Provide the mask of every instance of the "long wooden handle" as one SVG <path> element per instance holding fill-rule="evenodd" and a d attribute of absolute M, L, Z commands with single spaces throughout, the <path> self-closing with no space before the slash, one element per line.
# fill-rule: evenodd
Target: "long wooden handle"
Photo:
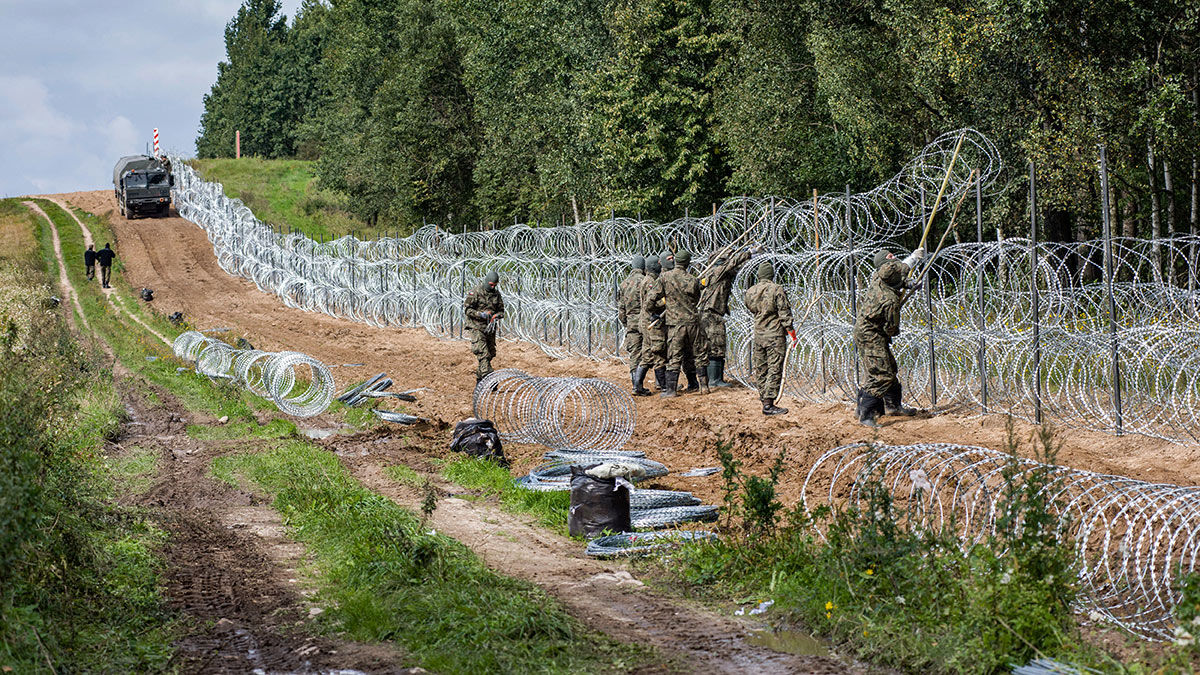
<path fill-rule="evenodd" d="M 700 279 L 711 270 L 714 265 L 715 260 L 735 246 L 746 237 L 757 230 L 758 226 L 765 220 L 768 214 L 763 214 L 750 228 L 731 243 L 727 245 L 716 254 L 711 257 L 706 266 L 696 277 Z"/>
<path fill-rule="evenodd" d="M 935 201 L 934 207 L 930 214 L 922 236 L 919 248 L 924 248 L 932 223 L 936 216 L 950 176 L 954 167 L 962 145 L 965 139 L 965 131 L 961 134 L 957 143 L 950 163 L 947 169 L 940 189 Z"/>
<path fill-rule="evenodd" d="M 950 224 L 941 237 L 937 246 L 922 269 L 921 273 L 917 277 L 918 282 L 922 281 L 929 271 L 936 256 L 940 251 L 948 235 L 955 227 L 957 223 L 957 218 L 962 204 L 969 191 L 969 187 L 977 180 L 976 170 L 973 170 L 968 184 L 968 188 L 960 197 L 955 207 Z M 909 289 L 902 297 L 901 304 L 905 304 L 915 291 L 915 289 Z"/>

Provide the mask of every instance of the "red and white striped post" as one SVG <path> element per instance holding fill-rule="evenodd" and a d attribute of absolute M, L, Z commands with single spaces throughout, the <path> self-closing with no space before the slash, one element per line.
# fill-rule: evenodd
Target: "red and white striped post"
<path fill-rule="evenodd" d="M 240 130 L 235 130 L 235 158 L 240 159 Z"/>
<path fill-rule="evenodd" d="M 154 157 L 160 157 L 159 135 L 158 128 L 153 128 L 153 139 Z"/>

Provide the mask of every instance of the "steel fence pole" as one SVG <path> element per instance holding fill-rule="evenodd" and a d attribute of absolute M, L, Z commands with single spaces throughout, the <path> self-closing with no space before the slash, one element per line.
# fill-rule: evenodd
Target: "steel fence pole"
<path fill-rule="evenodd" d="M 1108 306 L 1111 365 L 1112 393 L 1115 412 L 1116 432 L 1119 435 L 1123 433 L 1123 415 L 1121 391 L 1121 380 L 1119 354 L 1119 336 L 1117 322 L 1117 312 L 1113 288 L 1113 271 L 1114 267 L 1110 215 L 1110 204 L 1108 166 L 1105 145 L 1101 144 L 1099 148 L 1099 154 L 1103 218 L 1105 288 Z"/>

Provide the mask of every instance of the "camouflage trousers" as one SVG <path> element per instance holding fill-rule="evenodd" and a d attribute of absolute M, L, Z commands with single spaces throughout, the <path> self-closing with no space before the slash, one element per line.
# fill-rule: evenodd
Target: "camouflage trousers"
<path fill-rule="evenodd" d="M 726 359 L 726 320 L 725 315 L 706 310 L 701 312 L 700 316 L 701 330 L 705 337 L 706 353 L 706 360 L 721 359 Z"/>
<path fill-rule="evenodd" d="M 900 386 L 898 378 L 898 365 L 890 348 L 887 344 L 866 346 L 861 348 L 861 355 L 865 378 L 861 387 L 864 392 L 880 399 L 888 398 L 890 391 L 898 390 Z"/>
<path fill-rule="evenodd" d="M 478 362 L 476 374 L 478 381 L 494 371 L 490 362 L 496 355 L 496 337 L 495 332 L 486 332 L 473 328 L 468 327 L 466 331 L 471 343 L 471 351 L 477 358 Z"/>
<path fill-rule="evenodd" d="M 636 328 L 626 330 L 624 341 L 624 345 L 627 353 L 630 370 L 637 368 L 641 362 L 644 341 L 641 332 Z"/>
<path fill-rule="evenodd" d="M 666 367 L 666 354 L 667 342 L 665 329 L 660 328 L 645 328 L 642 332 L 642 344 L 640 360 L 639 364 L 651 370 Z"/>
<path fill-rule="evenodd" d="M 778 398 L 784 367 L 787 348 L 786 337 L 755 337 L 751 347 L 751 359 L 755 383 L 758 389 L 761 401 L 768 402 L 773 402 Z"/>
<path fill-rule="evenodd" d="M 669 326 L 667 330 L 667 344 L 666 367 L 669 372 L 689 371 L 690 367 L 694 365 L 698 370 L 707 368 L 706 341 L 697 323 Z"/>

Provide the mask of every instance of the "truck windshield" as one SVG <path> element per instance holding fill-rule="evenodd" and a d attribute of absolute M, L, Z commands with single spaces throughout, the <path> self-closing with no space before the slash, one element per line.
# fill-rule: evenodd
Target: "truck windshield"
<path fill-rule="evenodd" d="M 147 174 L 147 178 L 149 186 L 156 186 L 165 185 L 167 182 L 167 178 L 165 174 L 159 173 L 152 174 Z"/>
<path fill-rule="evenodd" d="M 147 183 L 145 174 L 128 174 L 125 179 L 125 183 L 127 187 L 146 187 Z"/>

